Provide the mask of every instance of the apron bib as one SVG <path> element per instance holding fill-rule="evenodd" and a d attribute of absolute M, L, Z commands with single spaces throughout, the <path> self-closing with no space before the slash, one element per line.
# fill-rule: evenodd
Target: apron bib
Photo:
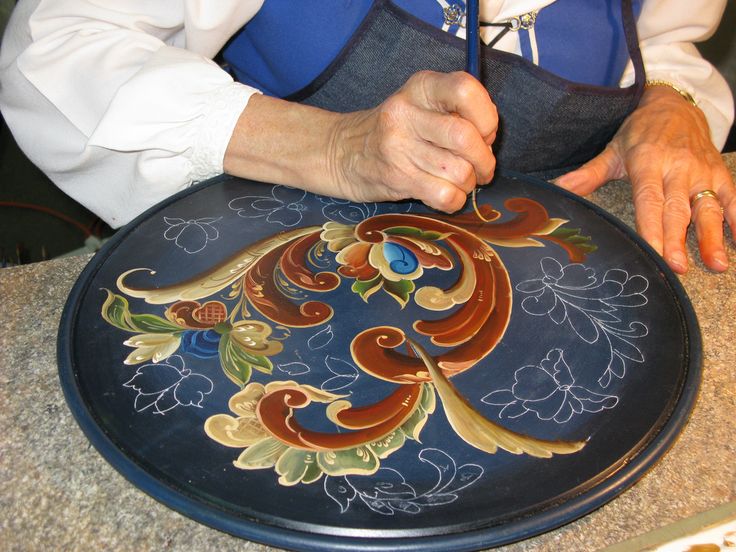
<path fill-rule="evenodd" d="M 571 82 L 555 75 L 518 56 L 481 45 L 481 63 L 482 81 L 498 108 L 500 123 L 496 142 L 493 147 L 500 168 L 551 178 L 583 163 L 602 151 L 627 116 L 636 108 L 644 88 L 645 76 L 637 35 L 631 0 L 621 0 L 622 19 L 629 55 L 635 67 L 636 82 L 628 88 L 606 87 Z M 462 70 L 465 66 L 465 41 L 430 25 L 386 0 L 377 0 L 349 42 L 334 61 L 311 83 L 286 99 L 338 112 L 347 112 L 375 107 L 402 86 L 411 75 L 420 70 L 447 72 Z"/>

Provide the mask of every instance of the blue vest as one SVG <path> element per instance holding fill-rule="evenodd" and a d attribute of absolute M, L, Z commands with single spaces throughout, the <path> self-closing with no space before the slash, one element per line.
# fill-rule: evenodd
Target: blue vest
<path fill-rule="evenodd" d="M 373 4 L 373 0 L 265 0 L 261 9 L 230 41 L 223 51 L 223 56 L 238 81 L 257 87 L 268 95 L 284 97 L 301 89 L 310 83 L 334 60 L 356 31 Z M 621 19 L 620 2 L 609 0 L 559 0 L 539 11 L 535 24 L 540 66 L 570 81 L 601 86 L 617 86 L 628 59 L 628 55 Z M 431 25 L 441 28 L 444 22 L 444 12 L 437 0 L 394 0 L 394 4 Z M 529 31 L 520 30 L 521 51 L 524 58 L 531 59 L 532 54 Z M 643 0 L 633 0 L 634 14 L 639 15 Z M 450 0 L 449 4 L 457 4 L 464 10 L 464 0 Z M 458 27 L 450 27 L 449 32 L 455 33 Z"/>

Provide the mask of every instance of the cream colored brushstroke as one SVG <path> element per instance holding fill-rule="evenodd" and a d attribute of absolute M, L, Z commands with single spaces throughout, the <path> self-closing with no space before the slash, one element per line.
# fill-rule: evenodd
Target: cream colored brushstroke
<path fill-rule="evenodd" d="M 583 441 L 569 442 L 543 440 L 517 433 L 502 427 L 484 417 L 471 406 L 444 375 L 441 369 L 434 360 L 419 344 L 407 337 L 407 341 L 415 350 L 426 366 L 443 404 L 447 418 L 453 428 L 461 438 L 474 447 L 492 454 L 497 452 L 499 447 L 513 454 L 525 453 L 535 457 L 548 458 L 555 454 L 568 454 L 580 451 L 587 443 Z"/>
<path fill-rule="evenodd" d="M 120 275 L 117 280 L 117 286 L 121 291 L 129 296 L 143 299 L 150 304 L 166 304 L 181 300 L 196 300 L 208 297 L 220 291 L 240 278 L 252 267 L 254 263 L 266 254 L 285 243 L 304 236 L 319 230 L 320 226 L 311 226 L 282 233 L 257 242 L 249 246 L 241 253 L 222 264 L 183 283 L 152 289 L 133 288 L 126 285 L 125 280 L 131 273 L 148 270 L 152 276 L 157 272 L 144 268 L 138 268 L 127 271 Z"/>
<path fill-rule="evenodd" d="M 460 280 L 453 286 L 446 291 L 434 286 L 426 286 L 419 289 L 415 292 L 414 297 L 416 304 L 428 310 L 437 311 L 442 311 L 447 310 L 458 304 L 462 304 L 468 301 L 472 294 L 475 287 L 477 278 L 475 272 L 472 267 L 472 260 L 468 254 L 460 248 L 457 252 L 460 258 L 461 264 L 464 268 Z"/>

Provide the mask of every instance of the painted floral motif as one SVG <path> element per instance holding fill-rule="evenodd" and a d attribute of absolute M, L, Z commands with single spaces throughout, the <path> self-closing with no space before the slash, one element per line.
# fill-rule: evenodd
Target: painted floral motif
<path fill-rule="evenodd" d="M 599 380 L 601 387 L 607 387 L 613 378 L 624 378 L 627 362 L 641 363 L 645 360 L 640 349 L 634 345 L 632 340 L 646 336 L 648 332 L 647 326 L 637 321 L 627 323 L 621 319 L 621 309 L 645 306 L 648 300 L 645 294 L 649 284 L 647 279 L 639 275 L 630 276 L 626 271 L 618 269 L 608 270 L 600 281 L 592 269 L 578 263 L 565 265 L 547 256 L 540 262 L 543 275 L 539 278 L 524 281 L 517 284 L 516 290 L 529 295 L 522 302 L 523 311 L 535 316 L 547 316 L 557 325 L 567 324 L 582 341 L 589 344 L 597 343 L 601 338 L 607 341 L 610 351 L 609 360 Z"/>
<path fill-rule="evenodd" d="M 391 296 L 403 307 L 408 301 L 415 288 L 413 281 L 421 277 L 425 269 L 438 268 L 442 270 L 449 270 L 455 265 L 448 251 L 434 243 L 448 236 L 433 232 L 423 232 L 414 228 L 395 228 L 387 229 L 381 240 L 372 241 L 362 240 L 355 232 L 355 227 L 348 226 L 333 222 L 327 222 L 324 227 L 321 237 L 327 244 L 329 250 L 336 253 L 336 261 L 341 265 L 338 271 L 341 275 L 355 279 L 352 289 L 367 301 L 370 296 L 378 290 L 382 290 Z"/>
<path fill-rule="evenodd" d="M 381 487 L 358 484 L 358 477 L 378 474 L 382 462 L 409 441 L 417 441 L 440 399 L 443 413 L 455 433 L 470 446 L 490 454 L 501 450 L 543 458 L 578 452 L 586 441 L 548 440 L 518 433 L 484 417 L 453 385 L 451 377 L 472 368 L 489 355 L 502 338 L 511 317 L 512 291 L 510 276 L 494 247 L 559 247 L 577 264 L 596 248 L 576 229 L 566 229 L 564 219 L 550 218 L 543 205 L 526 198 L 510 198 L 503 203 L 509 217 L 485 204 L 475 213 L 456 215 L 387 213 L 370 216 L 352 225 L 331 220 L 321 225 L 301 227 L 304 192 L 276 186 L 269 195 L 240 197 L 229 203 L 240 216 L 261 218 L 287 228 L 253 243 L 213 268 L 177 284 L 138 286 L 148 269 L 131 269 L 117 278 L 118 294 L 108 291 L 101 315 L 109 324 L 134 335 L 123 343 L 133 349 L 125 363 L 163 365 L 177 352 L 204 360 L 218 358 L 224 373 L 237 387 L 228 404 L 230 412 L 209 416 L 204 432 L 221 445 L 239 450 L 234 466 L 242 470 L 273 469 L 282 485 L 310 484 L 325 476 L 354 490 L 365 504 L 384 512 L 413 512 L 431 504 L 449 503 L 466 482 L 473 480 L 474 467 L 456 467 L 440 453 L 426 453 L 419 460 L 460 474 L 450 482 L 440 475 L 439 488 L 415 492 L 398 484 L 404 494 L 395 501 L 377 494 Z M 351 338 L 349 359 L 333 355 L 333 306 L 319 298 L 341 286 L 345 279 L 351 282 L 350 290 L 367 302 L 380 290 L 404 306 L 411 301 L 429 314 L 413 322 L 411 330 L 388 326 L 369 327 Z M 292 380 L 250 381 L 255 371 L 272 378 L 274 358 L 279 372 L 294 377 L 310 373 L 310 366 L 297 354 L 277 362 L 294 330 L 314 329 L 306 342 L 308 351 L 326 350 L 325 367 L 331 373 L 319 388 Z M 366 400 L 354 391 L 357 407 L 339 393 L 361 377 L 384 380 L 386 395 Z M 129 305 L 128 297 L 161 307 L 162 314 L 135 314 Z M 448 273 L 446 288 L 421 284 L 422 278 L 434 269 Z M 308 430 L 299 420 L 321 414 L 330 431 Z M 135 381 L 140 394 L 145 397 L 164 388 L 151 390 Z M 421 340 L 428 342 L 437 353 L 430 355 Z M 340 210 L 343 219 L 352 213 Z"/>
<path fill-rule="evenodd" d="M 196 301 L 178 301 L 166 309 L 164 318 L 151 314 L 135 314 L 131 312 L 126 298 L 107 290 L 107 298 L 102 308 L 102 316 L 110 324 L 135 335 L 123 342 L 126 346 L 133 347 L 134 351 L 124 360 L 125 364 L 139 364 L 150 360 L 157 363 L 168 358 L 177 351 L 204 359 L 219 357 L 223 372 L 234 382 L 242 386 L 249 380 L 253 369 L 270 375 L 273 365 L 269 358 L 284 349 L 281 342 L 271 339 L 272 328 L 263 322 L 246 320 L 229 323 L 226 305 L 218 301 L 209 301 L 203 304 Z"/>
<path fill-rule="evenodd" d="M 214 387 L 212 382 L 208 377 L 193 372 L 185 367 L 184 359 L 178 355 L 174 355 L 162 362 L 146 364 L 138 368 L 135 374 L 124 386 L 133 389 L 137 393 L 134 403 L 134 407 L 137 412 L 142 412 L 150 409 L 155 414 L 163 414 L 179 406 L 200 408 L 205 396 L 211 393 Z"/>
<path fill-rule="evenodd" d="M 303 201 L 306 196 L 306 192 L 285 186 L 273 186 L 269 195 L 259 196 L 244 196 L 233 199 L 229 203 L 230 209 L 236 211 L 239 216 L 245 218 L 264 218 L 268 223 L 277 224 L 287 227 L 293 227 L 301 223 L 305 208 Z"/>
<path fill-rule="evenodd" d="M 420 400 L 414 404 L 406 421 L 389 433 L 376 435 L 370 431 L 363 431 L 365 438 L 356 440 L 353 436 L 321 433 L 308 430 L 300 426 L 298 420 L 292 419 L 288 425 L 273 422 L 266 414 L 276 406 L 294 409 L 306 408 L 311 402 L 328 404 L 327 417 L 337 425 L 347 429 L 352 429 L 341 420 L 340 413 L 352 407 L 343 397 L 291 381 L 280 381 L 267 384 L 251 383 L 230 398 L 229 407 L 235 416 L 220 413 L 207 419 L 204 429 L 209 437 L 225 446 L 244 449 L 233 465 L 244 470 L 272 468 L 280 475 L 279 483 L 287 486 L 318 481 L 323 475 L 338 476 L 349 474 L 370 475 L 379 470 L 381 460 L 401 448 L 407 439 L 417 440 L 423 426 L 435 407 L 434 393 L 428 385 L 423 386 Z"/>
<path fill-rule="evenodd" d="M 560 424 L 567 422 L 574 416 L 585 412 L 594 413 L 615 407 L 619 400 L 616 396 L 599 394 L 577 384 L 563 355 L 563 350 L 553 348 L 538 365 L 528 365 L 518 369 L 514 375 L 514 385 L 509 389 L 503 389 L 492 392 L 482 398 L 482 402 L 503 407 L 499 413 L 499 418 L 517 418 L 530 412 L 542 420 L 553 420 Z"/>
<path fill-rule="evenodd" d="M 180 218 L 168 217 L 164 217 L 164 221 L 168 226 L 164 234 L 164 238 L 169 241 L 174 241 L 176 246 L 191 254 L 197 253 L 201 251 L 207 246 L 208 242 L 216 240 L 219 236 L 219 232 L 213 224 L 219 221 L 223 217 L 210 217 L 185 220 Z"/>
<path fill-rule="evenodd" d="M 339 505 L 341 513 L 345 513 L 357 498 L 373 512 L 383 515 L 393 515 L 397 513 L 412 514 L 421 514 L 427 508 L 451 504 L 459 498 L 459 493 L 479 480 L 484 471 L 481 466 L 474 464 L 465 464 L 458 466 L 454 459 L 444 451 L 434 448 L 427 448 L 420 451 L 418 459 L 436 470 L 437 479 L 435 484 L 430 488 L 421 492 L 414 488 L 399 471 L 389 468 L 380 468 L 374 478 L 363 478 L 348 476 L 324 478 L 325 493 Z"/>

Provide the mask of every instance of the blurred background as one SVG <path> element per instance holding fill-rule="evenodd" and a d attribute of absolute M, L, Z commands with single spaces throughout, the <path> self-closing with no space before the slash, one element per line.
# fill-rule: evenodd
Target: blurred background
<path fill-rule="evenodd" d="M 104 239 L 112 235 L 113 231 L 98 218 L 57 189 L 19 150 L 5 124 L 0 117 L 0 267 L 39 261 L 69 254 L 76 254 L 94 251 Z M 732 90 L 736 91 L 736 1 L 729 0 L 725 14 L 717 33 L 706 42 L 698 45 L 704 56 L 717 66 L 730 83 Z M 0 0 L 0 35 L 4 28 L 16 0 Z M 736 134 L 733 130 L 724 151 L 736 151 Z"/>

